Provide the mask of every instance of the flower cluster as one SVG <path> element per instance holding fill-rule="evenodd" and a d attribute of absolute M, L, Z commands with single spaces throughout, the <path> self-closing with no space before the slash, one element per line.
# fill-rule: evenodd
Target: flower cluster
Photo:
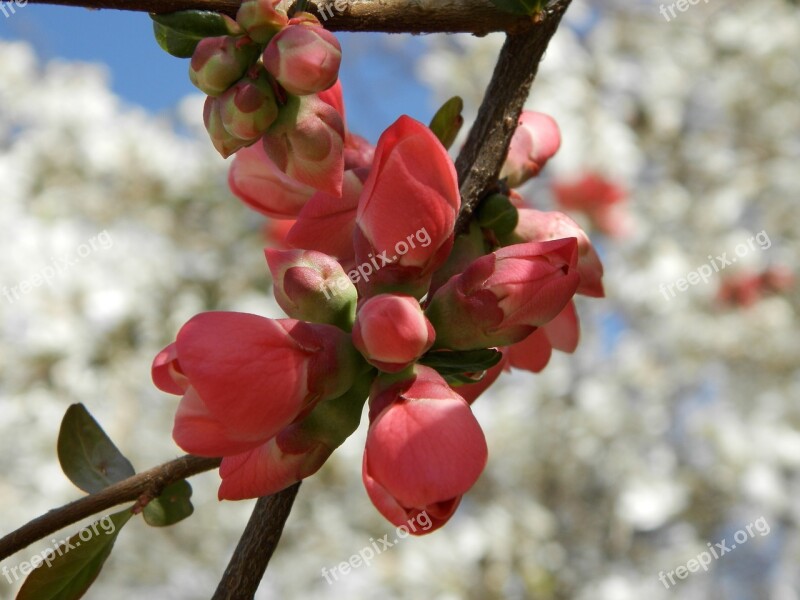
<path fill-rule="evenodd" d="M 204 122 L 215 148 L 225 157 L 257 143 L 283 174 L 297 182 L 336 194 L 341 193 L 342 151 L 344 132 L 342 116 L 323 94 L 337 82 L 341 58 L 341 48 L 335 36 L 322 27 L 317 18 L 303 11 L 290 18 L 278 5 L 280 0 L 247 0 L 241 4 L 235 20 L 223 16 L 227 35 L 205 37 L 198 42 L 192 55 L 189 72 L 191 81 L 208 96 L 204 110 Z"/>
<path fill-rule="evenodd" d="M 381 135 L 376 147 L 346 131 L 339 83 L 314 96 L 336 114 L 340 145 L 310 134 L 305 122 L 283 120 L 287 104 L 262 136 L 263 143 L 238 148 L 228 176 L 231 190 L 249 206 L 273 218 L 293 220 L 281 247 L 265 250 L 277 302 L 289 318 L 278 320 L 231 312 L 202 313 L 189 321 L 153 362 L 153 380 L 162 391 L 182 396 L 172 436 L 185 451 L 204 456 L 222 456 L 220 499 L 242 499 L 274 493 L 316 472 L 358 426 L 364 403 L 369 400 L 369 426 L 362 467 L 365 490 L 381 514 L 398 526 L 424 512 L 432 519 L 431 532 L 445 523 L 480 475 L 487 460 L 487 443 L 470 405 L 504 370 L 513 366 L 539 372 L 555 348 L 572 353 L 578 341 L 578 318 L 572 299 L 576 293 L 602 297 L 602 266 L 586 234 L 566 215 L 517 208 L 506 195 L 494 194 L 483 201 L 468 231 L 456 237 L 454 229 L 461 202 L 455 167 L 444 145 L 429 127 L 403 115 Z M 250 36 L 213 42 L 216 48 L 237 48 L 269 40 L 258 68 L 266 70 L 285 96 L 317 92 L 330 82 L 295 66 L 294 44 L 302 44 L 318 26 L 303 18 L 284 21 L 268 2 L 247 0 L 236 19 Z M 537 174 L 561 144 L 558 127 L 549 116 L 524 113 L 503 172 L 503 189 L 520 185 Z M 202 42 L 192 58 L 196 81 L 207 81 L 205 62 Z M 209 102 L 223 104 L 233 85 Z"/>

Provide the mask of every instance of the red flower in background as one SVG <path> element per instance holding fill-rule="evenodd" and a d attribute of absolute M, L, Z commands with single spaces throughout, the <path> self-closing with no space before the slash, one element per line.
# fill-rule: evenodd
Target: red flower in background
<path fill-rule="evenodd" d="M 577 179 L 569 181 L 557 181 L 553 183 L 552 188 L 557 203 L 563 210 L 582 212 L 587 215 L 593 226 L 606 234 L 617 237 L 622 237 L 630 231 L 629 216 L 623 207 L 628 194 L 623 187 L 597 173 L 590 172 Z"/>
<path fill-rule="evenodd" d="M 767 269 L 760 273 L 741 273 L 726 277 L 722 282 L 717 293 L 717 301 L 724 306 L 750 307 L 765 297 L 782 293 L 794 286 L 794 276 L 788 268 L 780 266 L 775 266 Z"/>

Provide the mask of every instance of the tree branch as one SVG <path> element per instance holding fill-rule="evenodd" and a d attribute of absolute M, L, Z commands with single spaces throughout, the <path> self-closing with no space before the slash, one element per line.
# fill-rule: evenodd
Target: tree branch
<path fill-rule="evenodd" d="M 184 455 L 184 456 L 148 470 L 116 483 L 94 494 L 89 495 L 46 513 L 0 539 L 0 561 L 38 540 L 47 537 L 64 527 L 123 503 L 136 500 L 144 495 L 148 498 L 156 498 L 170 484 L 199 473 L 213 469 L 219 466 L 221 459 Z"/>
<path fill-rule="evenodd" d="M 517 32 L 532 28 L 531 19 L 500 11 L 488 0 L 439 0 L 423 3 L 418 0 L 344 0 L 313 0 L 309 8 L 319 16 L 327 29 L 334 31 L 370 31 L 390 33 L 433 33 L 437 32 L 485 34 L 496 31 Z M 158 13 L 162 14 L 190 9 L 209 10 L 234 16 L 242 0 L 28 0 L 28 4 L 48 4 L 78 6 L 95 9 L 109 9 Z M 336 10 L 343 5 L 345 10 Z"/>
<path fill-rule="evenodd" d="M 486 91 L 476 120 L 456 161 L 456 167 L 461 185 L 462 206 L 455 228 L 457 234 L 465 232 L 473 211 L 482 195 L 494 185 L 498 178 L 523 106 L 527 98 L 538 70 L 538 66 L 571 0 L 560 0 L 548 9 L 539 26 L 526 33 L 509 35 L 502 49 L 490 83 Z"/>
<path fill-rule="evenodd" d="M 212 599 L 213 600 L 252 600 L 263 577 L 270 559 L 278 544 L 285 524 L 300 486 L 299 482 L 276 494 L 260 498 L 257 502 L 247 525 Z"/>

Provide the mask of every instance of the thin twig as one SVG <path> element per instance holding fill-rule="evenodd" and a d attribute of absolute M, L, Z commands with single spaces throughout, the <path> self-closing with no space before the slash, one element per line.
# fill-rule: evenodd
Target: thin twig
<path fill-rule="evenodd" d="M 456 166 L 461 187 L 462 207 L 455 229 L 457 234 L 465 232 L 473 211 L 482 195 L 494 185 L 498 178 L 523 106 L 528 96 L 540 62 L 571 0 L 561 0 L 547 10 L 540 25 L 525 34 L 508 35 L 501 52 L 490 83 L 485 93 L 477 118 L 457 159 Z"/>
<path fill-rule="evenodd" d="M 259 499 L 212 599 L 213 600 L 252 600 L 266 570 L 268 564 L 278 544 L 285 524 L 300 486 L 299 482 L 282 491 Z"/>
<path fill-rule="evenodd" d="M 180 480 L 219 467 L 220 459 L 184 455 L 184 456 L 138 474 L 116 483 L 94 494 L 89 495 L 46 513 L 0 539 L 0 561 L 40 539 L 44 538 L 69 525 L 123 503 L 134 501 L 145 495 L 150 498 L 157 497 L 166 486 Z"/>
<path fill-rule="evenodd" d="M 319 16 L 326 28 L 335 31 L 369 31 L 389 33 L 472 33 L 480 36 L 494 31 L 517 32 L 531 28 L 533 24 L 530 18 L 522 17 L 498 10 L 489 0 L 439 0 L 422 5 L 418 0 L 322 0 L 317 0 L 309 5 L 309 10 Z M 162 14 L 191 9 L 214 11 L 234 17 L 242 0 L 28 0 L 28 4 L 49 4 L 77 6 L 95 9 L 109 9 L 158 13 Z M 336 10 L 343 5 L 344 10 Z"/>

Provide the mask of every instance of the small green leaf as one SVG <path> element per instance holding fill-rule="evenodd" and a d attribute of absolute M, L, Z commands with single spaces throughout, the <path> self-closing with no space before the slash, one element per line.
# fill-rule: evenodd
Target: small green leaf
<path fill-rule="evenodd" d="M 502 353 L 493 349 L 481 349 L 479 350 L 457 351 L 435 351 L 427 353 L 420 359 L 418 363 L 431 367 L 445 377 L 459 376 L 466 373 L 480 373 L 496 365 L 502 358 Z M 460 379 L 460 383 L 474 383 L 475 379 L 470 377 Z"/>
<path fill-rule="evenodd" d="M 15 600 L 75 600 L 82 597 L 97 577 L 111 552 L 120 530 L 131 517 L 133 513 L 128 509 L 104 518 L 83 529 L 55 549 L 51 548 L 31 560 L 31 564 L 36 563 L 35 568 L 26 579 Z"/>
<path fill-rule="evenodd" d="M 133 466 L 121 453 L 99 425 L 82 404 L 73 404 L 68 408 L 62 421 L 57 444 L 57 451 L 62 470 L 75 485 L 87 493 L 95 493 L 114 483 L 125 479 L 135 474 Z"/>
<path fill-rule="evenodd" d="M 150 525 L 156 527 L 162 527 L 172 525 L 188 517 L 193 513 L 194 509 L 190 500 L 192 493 L 192 488 L 186 480 L 181 480 L 166 487 L 160 496 L 146 505 L 143 511 L 144 520 Z"/>
<path fill-rule="evenodd" d="M 541 11 L 547 5 L 547 0 L 491 0 L 493 4 L 502 10 L 510 13 L 522 15 L 532 15 Z"/>
<path fill-rule="evenodd" d="M 244 33 L 235 21 L 219 13 L 201 10 L 187 10 L 164 14 L 150 14 L 152 20 L 166 28 L 190 38 L 201 39 L 207 37 L 213 37 L 229 35 L 240 35 Z"/>
<path fill-rule="evenodd" d="M 193 54 L 195 49 L 201 38 L 186 36 L 156 22 L 153 22 L 155 40 L 166 53 L 179 58 L 190 58 Z"/>
<path fill-rule="evenodd" d="M 448 150 L 455 140 L 464 122 L 462 114 L 463 108 L 463 101 L 459 96 L 455 96 L 444 103 L 434 116 L 429 127 Z"/>

